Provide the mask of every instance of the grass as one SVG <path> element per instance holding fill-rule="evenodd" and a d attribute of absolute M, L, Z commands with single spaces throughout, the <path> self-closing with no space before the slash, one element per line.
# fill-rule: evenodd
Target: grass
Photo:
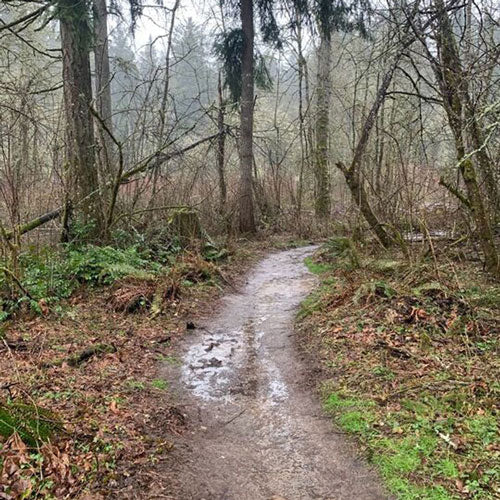
<path fill-rule="evenodd" d="M 318 275 L 320 275 L 328 271 L 333 269 L 333 265 L 328 263 L 323 263 L 314 261 L 311 257 L 304 258 L 304 262 L 308 270 L 312 273 Z"/>
<path fill-rule="evenodd" d="M 168 382 L 162 379 L 155 379 L 151 382 L 151 386 L 162 391 L 164 391 L 168 389 Z"/>
<path fill-rule="evenodd" d="M 404 500 L 492 500 L 500 497 L 500 462 L 498 404 L 500 397 L 498 353 L 499 346 L 500 306 L 498 287 L 481 279 L 479 272 L 466 266 L 442 265 L 437 280 L 434 266 L 425 262 L 411 266 L 392 254 L 380 259 L 363 256 L 363 267 L 352 266 L 349 257 L 325 248 L 305 264 L 320 276 L 320 285 L 303 303 L 298 316 L 300 340 L 314 356 L 316 352 L 322 371 L 323 405 L 337 427 L 357 438 L 371 461 L 376 466 L 388 489 L 395 497 Z"/>
<path fill-rule="evenodd" d="M 126 386 L 131 390 L 137 390 L 141 391 L 145 389 L 146 386 L 144 382 L 135 380 L 129 380 L 126 382 Z"/>
<path fill-rule="evenodd" d="M 158 361 L 163 362 L 173 366 L 179 366 L 183 363 L 182 362 L 177 356 L 169 355 L 158 355 Z"/>

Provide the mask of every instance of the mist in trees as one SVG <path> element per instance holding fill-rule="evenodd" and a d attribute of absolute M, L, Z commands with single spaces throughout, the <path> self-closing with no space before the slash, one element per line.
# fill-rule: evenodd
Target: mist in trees
<path fill-rule="evenodd" d="M 3 238 L 61 240 L 113 241 L 117 232 L 133 230 L 144 234 L 165 223 L 171 206 L 195 208 L 205 230 L 214 235 L 233 235 L 267 231 L 293 231 L 302 235 L 342 231 L 368 238 L 373 234 L 383 247 L 402 246 L 411 232 L 439 232 L 476 242 L 477 254 L 489 272 L 498 274 L 499 174 L 499 9 L 488 0 L 478 3 L 437 0 L 375 3 L 309 0 L 207 2 L 202 10 L 185 0 L 143 6 L 138 2 L 59 0 L 33 3 L 5 0 L 0 8 L 0 58 L 3 70 L 0 79 L 0 165 Z"/>

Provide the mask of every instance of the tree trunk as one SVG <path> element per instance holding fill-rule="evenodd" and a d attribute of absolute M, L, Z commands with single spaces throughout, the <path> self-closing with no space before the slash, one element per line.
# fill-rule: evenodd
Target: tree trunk
<path fill-rule="evenodd" d="M 318 54 L 317 93 L 316 128 L 315 174 L 316 186 L 315 209 L 316 216 L 323 219 L 327 218 L 330 213 L 330 181 L 328 161 L 329 153 L 328 141 L 331 82 L 330 72 L 331 68 L 331 43 L 329 37 L 325 34 L 321 34 L 321 39 Z"/>
<path fill-rule="evenodd" d="M 253 163 L 253 125 L 254 103 L 254 33 L 253 4 L 252 0 L 241 0 L 240 8 L 241 24 L 243 33 L 242 76 L 240 123 L 240 146 L 239 150 L 240 158 L 239 214 L 239 230 L 243 233 L 256 233 L 256 228 L 254 210 L 252 169 Z"/>
<path fill-rule="evenodd" d="M 94 24 L 94 33 L 95 43 L 94 47 L 95 67 L 95 80 L 96 102 L 97 113 L 109 132 L 113 133 L 111 91 L 111 84 L 108 43 L 107 10 L 106 0 L 93 0 Z M 109 135 L 101 124 L 98 123 L 99 158 L 101 165 L 101 171 L 106 177 L 110 178 L 113 170 L 113 143 Z"/>
<path fill-rule="evenodd" d="M 78 201 L 84 223 L 91 223 L 95 224 L 92 237 L 97 237 L 100 232 L 100 226 L 102 219 L 99 206 L 98 185 L 98 178 L 95 159 L 95 144 L 93 118 L 90 109 L 90 105 L 92 98 L 92 91 L 89 48 L 91 44 L 92 34 L 89 28 L 88 12 L 84 3 L 79 0 L 60 0 L 60 26 L 63 62 L 64 97 L 67 133 L 66 155 L 69 166 L 69 190 L 73 198 Z"/>
<path fill-rule="evenodd" d="M 299 107 L 298 111 L 300 144 L 300 164 L 299 177 L 297 191 L 297 215 L 299 219 L 299 227 L 302 214 L 302 210 L 305 178 L 306 172 L 312 171 L 309 152 L 311 143 L 310 140 L 310 123 L 306 121 L 307 116 L 309 112 L 309 98 L 308 75 L 307 61 L 303 52 L 303 34 L 302 30 L 303 20 L 303 14 L 296 8 L 295 29 L 297 48 L 298 86 Z"/>
<path fill-rule="evenodd" d="M 392 245 L 392 239 L 379 221 L 372 209 L 362 182 L 360 171 L 362 159 L 366 150 L 371 132 L 375 124 L 380 108 L 385 100 L 387 91 L 402 53 L 398 53 L 395 58 L 390 68 L 385 75 L 378 89 L 376 97 L 364 124 L 360 137 L 356 146 L 352 162 L 349 168 L 345 167 L 341 162 L 337 162 L 337 166 L 343 173 L 347 184 L 351 192 L 353 199 L 368 223 L 371 229 L 376 235 L 384 247 L 387 248 Z"/>
<path fill-rule="evenodd" d="M 217 124 L 218 128 L 217 151 L 217 167 L 219 182 L 219 209 L 220 213 L 224 213 L 227 197 L 227 190 L 224 171 L 225 153 L 225 126 L 224 122 L 225 112 L 225 105 L 223 95 L 221 75 L 219 71 L 218 82 L 218 105 Z"/>
<path fill-rule="evenodd" d="M 466 77 L 463 73 L 462 65 L 452 25 L 442 0 L 436 0 L 436 5 L 440 13 L 436 30 L 436 42 L 440 57 L 439 65 L 433 67 L 443 96 L 444 106 L 454 138 L 459 170 L 464 182 L 471 215 L 475 223 L 477 236 L 483 252 L 486 269 L 497 276 L 500 275 L 500 264 L 488 215 L 477 177 L 476 167 L 471 157 L 467 157 L 466 144 L 464 138 L 466 130 L 466 122 L 475 121 L 473 111 L 469 105 L 470 101 L 469 91 Z M 471 143 L 475 143 L 474 136 Z M 475 131 L 479 134 L 479 128 Z M 481 156 L 477 159 L 481 162 Z"/>
<path fill-rule="evenodd" d="M 465 108 L 465 117 L 468 124 L 471 141 L 473 147 L 476 152 L 475 155 L 477 159 L 479 170 L 483 179 L 490 203 L 490 205 L 494 212 L 494 219 L 500 218 L 500 195 L 497 182 L 495 178 L 493 163 L 485 147 L 485 141 L 474 111 L 474 105 L 470 102 L 470 98 L 467 94 L 467 102 Z"/>
<path fill-rule="evenodd" d="M 385 248 L 389 248 L 393 242 L 373 211 L 369 202 L 368 196 L 364 187 L 358 170 L 347 169 L 342 163 L 338 162 L 337 166 L 344 174 L 345 179 L 354 200 L 358 206 L 360 211 L 374 233 Z"/>

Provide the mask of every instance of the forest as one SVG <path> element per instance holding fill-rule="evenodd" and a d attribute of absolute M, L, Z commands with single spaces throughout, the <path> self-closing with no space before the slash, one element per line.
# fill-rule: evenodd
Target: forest
<path fill-rule="evenodd" d="M 500 293 L 500 4 L 492 0 L 169 0 L 1 0 L 0 17 L 0 499 L 52 498 L 103 499 L 320 499 L 491 500 L 500 497 L 499 359 Z"/>

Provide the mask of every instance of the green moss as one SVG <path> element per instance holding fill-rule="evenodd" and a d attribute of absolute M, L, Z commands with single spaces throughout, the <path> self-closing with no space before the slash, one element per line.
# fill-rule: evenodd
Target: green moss
<path fill-rule="evenodd" d="M 384 281 L 373 281 L 361 285 L 356 292 L 353 297 L 353 303 L 358 304 L 361 302 L 365 302 L 367 303 L 376 297 L 384 299 L 391 299 L 397 295 L 397 291 L 392 287 Z"/>
<path fill-rule="evenodd" d="M 340 427 L 347 432 L 357 434 L 364 434 L 368 432 L 370 428 L 370 424 L 374 421 L 375 417 L 372 413 L 365 411 L 361 411 L 356 410 L 352 411 L 348 411 L 340 415 L 336 420 Z"/>
<path fill-rule="evenodd" d="M 379 466 L 384 476 L 391 476 L 400 473 L 406 474 L 416 470 L 419 466 L 421 462 L 419 454 L 417 450 L 410 450 L 403 448 L 393 454 L 387 454 L 376 456 L 373 461 Z"/>
<path fill-rule="evenodd" d="M 152 387 L 163 391 L 167 389 L 168 388 L 168 384 L 165 380 L 161 379 L 156 379 L 151 382 Z"/>
<path fill-rule="evenodd" d="M 412 290 L 416 297 L 426 296 L 430 296 L 445 295 L 449 294 L 448 288 L 442 284 L 438 282 L 432 281 L 433 282 L 428 282 L 420 285 Z"/>
<path fill-rule="evenodd" d="M 492 415 L 484 415 L 480 416 L 477 416 L 466 421 L 469 429 L 476 439 L 480 441 L 482 445 L 488 445 L 498 441 L 499 437 L 498 434 L 498 424 L 496 418 Z"/>
<path fill-rule="evenodd" d="M 300 308 L 296 318 L 303 319 L 307 317 L 316 311 L 321 309 L 322 305 L 322 293 L 321 289 L 317 290 L 318 291 L 312 293 L 300 304 Z"/>
<path fill-rule="evenodd" d="M 16 432 L 26 444 L 33 447 L 41 442 L 46 441 L 53 435 L 53 433 L 62 429 L 62 423 L 53 412 L 31 404 L 15 403 L 0 403 L 0 436 L 9 437 Z"/>
<path fill-rule="evenodd" d="M 333 392 L 327 396 L 324 402 L 324 408 L 329 412 L 333 412 L 339 409 L 344 408 L 369 408 L 374 406 L 373 402 L 368 400 L 364 400 L 352 397 L 347 397 L 338 392 Z"/>
<path fill-rule="evenodd" d="M 304 259 L 304 263 L 309 271 L 314 274 L 320 275 L 331 270 L 334 267 L 330 264 L 326 263 L 322 263 L 314 261 L 311 257 L 308 257 Z"/>
<path fill-rule="evenodd" d="M 390 492 L 397 496 L 398 500 L 452 500 L 456 498 L 448 493 L 442 486 L 430 487 L 419 487 L 413 484 L 409 481 L 403 478 L 397 476 L 393 476 L 387 479 L 386 483 Z"/>

